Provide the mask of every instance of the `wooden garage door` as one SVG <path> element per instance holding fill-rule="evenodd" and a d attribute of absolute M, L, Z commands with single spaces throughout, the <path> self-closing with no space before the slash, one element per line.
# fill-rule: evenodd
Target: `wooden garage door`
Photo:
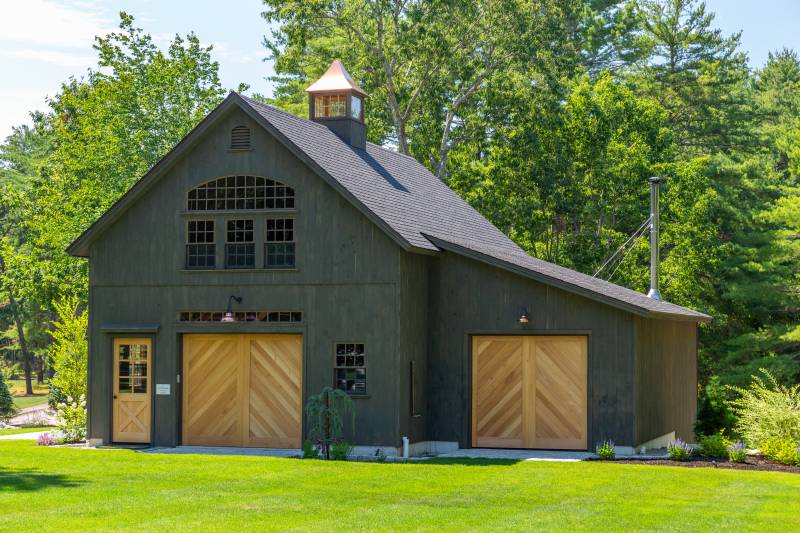
<path fill-rule="evenodd" d="M 300 448 L 302 417 L 302 337 L 298 335 L 221 335 L 193 334 L 184 336 L 183 349 L 183 445 L 247 446 L 287 448 Z"/>
<path fill-rule="evenodd" d="M 472 343 L 473 380 L 472 397 L 472 445 L 478 447 L 587 449 L 587 337 L 576 336 L 475 336 Z"/>

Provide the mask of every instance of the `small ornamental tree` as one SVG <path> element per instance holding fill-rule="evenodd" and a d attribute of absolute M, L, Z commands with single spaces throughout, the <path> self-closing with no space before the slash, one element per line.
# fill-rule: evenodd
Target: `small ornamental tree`
<path fill-rule="evenodd" d="M 4 372 L 0 368 L 0 420 L 6 421 L 15 414 L 16 410 L 12 397 L 7 384 Z"/>
<path fill-rule="evenodd" d="M 309 425 L 309 438 L 316 443 L 325 459 L 331 459 L 331 446 L 342 441 L 342 436 L 345 416 L 350 415 L 353 428 L 354 426 L 354 408 L 352 400 L 348 394 L 342 390 L 325 387 L 320 394 L 312 396 L 307 400 L 305 409 Z"/>

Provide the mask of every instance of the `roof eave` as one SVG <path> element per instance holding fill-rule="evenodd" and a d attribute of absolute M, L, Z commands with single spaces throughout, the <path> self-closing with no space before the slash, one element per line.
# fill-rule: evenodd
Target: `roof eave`
<path fill-rule="evenodd" d="M 424 236 L 440 249 L 453 252 L 506 270 L 567 291 L 598 302 L 603 303 L 645 318 L 658 318 L 696 322 L 705 322 L 710 321 L 711 317 L 697 312 L 697 316 L 661 312 L 657 312 L 644 308 L 571 284 L 560 279 L 527 269 L 496 257 L 482 253 L 424 233 Z"/>

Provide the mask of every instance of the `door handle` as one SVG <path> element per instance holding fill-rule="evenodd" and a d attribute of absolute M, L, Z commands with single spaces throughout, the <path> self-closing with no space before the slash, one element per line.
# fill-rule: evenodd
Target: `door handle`
<path fill-rule="evenodd" d="M 113 395 L 113 399 L 117 399 L 117 395 Z"/>

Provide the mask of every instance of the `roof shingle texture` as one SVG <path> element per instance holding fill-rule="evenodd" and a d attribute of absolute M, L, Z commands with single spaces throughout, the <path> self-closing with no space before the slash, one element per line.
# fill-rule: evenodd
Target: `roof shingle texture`
<path fill-rule="evenodd" d="M 364 206 L 413 247 L 430 250 L 440 250 L 426 235 L 535 274 L 651 312 L 700 318 L 708 318 L 704 314 L 667 302 L 652 299 L 641 293 L 530 256 L 429 171 L 414 158 L 368 143 L 365 150 L 353 147 L 342 140 L 325 126 L 284 112 L 241 95 L 246 103 Z"/>

